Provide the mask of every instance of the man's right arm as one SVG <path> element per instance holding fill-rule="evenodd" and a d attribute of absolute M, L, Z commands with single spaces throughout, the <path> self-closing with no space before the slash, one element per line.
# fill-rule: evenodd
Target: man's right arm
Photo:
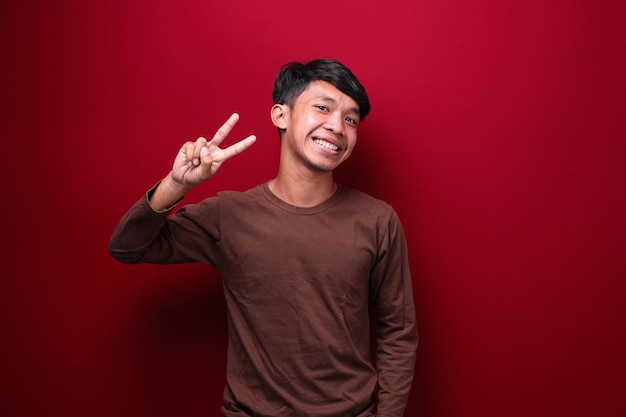
<path fill-rule="evenodd" d="M 240 117 L 234 113 L 218 130 L 210 142 L 201 136 L 194 142 L 187 142 L 180 148 L 174 161 L 172 169 L 147 196 L 138 201 L 121 219 L 112 236 L 109 243 L 109 253 L 115 258 L 125 263 L 151 262 L 143 258 L 147 249 L 159 235 L 161 228 L 165 225 L 169 211 L 173 206 L 181 200 L 188 191 L 213 176 L 225 161 L 247 149 L 255 142 L 256 138 L 252 135 L 224 149 L 218 147 L 228 135 Z"/>
<path fill-rule="evenodd" d="M 164 253 L 159 253 L 164 246 L 155 244 L 158 240 L 162 229 L 167 221 L 169 209 L 155 211 L 151 206 L 149 200 L 159 186 L 155 186 L 137 201 L 122 217 L 116 226 L 109 240 L 108 249 L 110 256 L 123 263 L 132 264 L 147 262 L 166 263 L 167 258 Z M 153 249 L 160 246 L 161 250 Z"/>

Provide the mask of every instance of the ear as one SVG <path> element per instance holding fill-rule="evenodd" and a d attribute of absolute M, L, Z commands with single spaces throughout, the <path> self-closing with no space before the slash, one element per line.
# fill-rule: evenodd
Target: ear
<path fill-rule="evenodd" d="M 289 109 L 287 105 L 283 104 L 274 104 L 271 109 L 270 113 L 273 124 L 279 129 L 284 130 L 287 128 L 287 120 Z"/>

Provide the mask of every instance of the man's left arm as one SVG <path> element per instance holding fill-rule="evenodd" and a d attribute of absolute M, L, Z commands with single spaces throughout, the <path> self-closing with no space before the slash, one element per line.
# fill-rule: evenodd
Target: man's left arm
<path fill-rule="evenodd" d="M 371 290 L 372 302 L 375 308 L 377 329 L 376 334 L 376 364 L 378 376 L 378 398 L 377 417 L 402 417 L 408 400 L 413 378 L 418 337 L 406 239 L 398 215 L 394 211 L 389 220 L 387 228 L 380 237 L 379 255 L 377 264 L 372 271 L 371 280 Z"/>

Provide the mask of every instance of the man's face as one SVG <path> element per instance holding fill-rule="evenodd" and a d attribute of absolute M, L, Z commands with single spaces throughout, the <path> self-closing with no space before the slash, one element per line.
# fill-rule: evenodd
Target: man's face
<path fill-rule="evenodd" d="M 308 86 L 297 98 L 292 108 L 285 106 L 285 129 L 281 139 L 283 151 L 290 162 L 311 171 L 320 172 L 330 172 L 348 158 L 357 142 L 357 128 L 359 121 L 359 106 L 353 99 L 339 90 L 330 83 L 322 81 L 313 81 Z"/>

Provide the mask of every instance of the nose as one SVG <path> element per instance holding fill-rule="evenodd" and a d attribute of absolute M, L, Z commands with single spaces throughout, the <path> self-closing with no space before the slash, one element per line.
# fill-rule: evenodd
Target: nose
<path fill-rule="evenodd" d="M 339 112 L 332 112 L 328 117 L 324 125 L 327 130 L 332 131 L 336 135 L 343 136 L 344 130 L 343 115 Z"/>

